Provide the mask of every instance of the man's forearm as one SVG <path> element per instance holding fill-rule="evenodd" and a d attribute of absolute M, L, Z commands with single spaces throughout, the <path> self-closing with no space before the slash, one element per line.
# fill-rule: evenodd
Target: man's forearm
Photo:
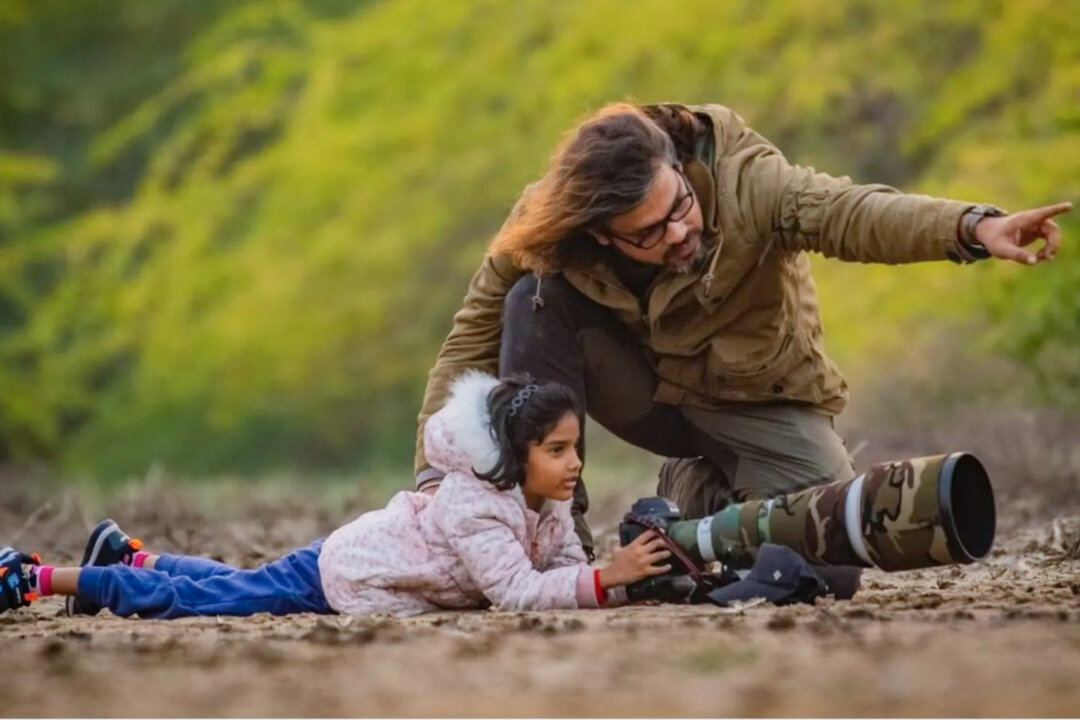
<path fill-rule="evenodd" d="M 902 193 L 891 187 L 878 185 L 855 185 L 800 169 L 804 185 L 791 187 L 781 202 L 774 232 L 785 249 L 821 252 L 826 256 L 854 262 L 897 264 L 950 259 L 960 262 L 974 259 L 973 254 L 961 245 L 957 229 L 964 213 L 976 205 L 972 203 Z"/>

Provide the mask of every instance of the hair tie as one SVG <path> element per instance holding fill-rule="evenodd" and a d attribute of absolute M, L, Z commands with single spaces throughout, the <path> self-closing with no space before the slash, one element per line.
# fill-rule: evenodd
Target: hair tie
<path fill-rule="evenodd" d="M 512 399 L 510 403 L 510 409 L 508 414 L 508 418 L 514 417 L 517 413 L 525 404 L 531 396 L 540 390 L 540 386 L 536 384 L 530 384 L 519 390 Z"/>

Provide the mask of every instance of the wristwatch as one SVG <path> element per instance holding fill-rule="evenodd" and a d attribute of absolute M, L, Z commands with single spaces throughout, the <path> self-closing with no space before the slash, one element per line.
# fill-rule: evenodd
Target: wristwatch
<path fill-rule="evenodd" d="M 986 204 L 980 204 L 974 206 L 966 211 L 961 218 L 958 237 L 961 247 L 970 255 L 973 260 L 984 259 L 991 257 L 991 253 L 976 238 L 975 230 L 978 223 L 986 217 L 999 217 L 1009 214 L 997 206 Z"/>

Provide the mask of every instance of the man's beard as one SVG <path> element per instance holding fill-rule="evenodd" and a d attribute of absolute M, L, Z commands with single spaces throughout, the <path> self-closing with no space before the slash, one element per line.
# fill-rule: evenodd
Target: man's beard
<path fill-rule="evenodd" d="M 670 260 L 665 263 L 666 267 L 676 274 L 687 274 L 695 271 L 701 268 L 707 255 L 700 231 L 698 231 L 693 238 L 688 238 L 683 242 L 696 242 L 697 246 L 696 250 L 689 258 L 676 260 Z"/>

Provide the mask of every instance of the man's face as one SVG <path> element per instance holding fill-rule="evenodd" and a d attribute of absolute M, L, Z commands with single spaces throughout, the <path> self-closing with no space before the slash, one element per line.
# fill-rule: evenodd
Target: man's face
<path fill-rule="evenodd" d="M 594 237 L 601 245 L 611 245 L 630 258 L 645 264 L 667 266 L 680 273 L 688 272 L 700 266 L 705 254 L 702 238 L 703 221 L 700 205 L 680 167 L 665 164 L 658 167 L 653 183 L 641 203 L 629 211 L 612 218 L 604 229 L 592 231 Z"/>

